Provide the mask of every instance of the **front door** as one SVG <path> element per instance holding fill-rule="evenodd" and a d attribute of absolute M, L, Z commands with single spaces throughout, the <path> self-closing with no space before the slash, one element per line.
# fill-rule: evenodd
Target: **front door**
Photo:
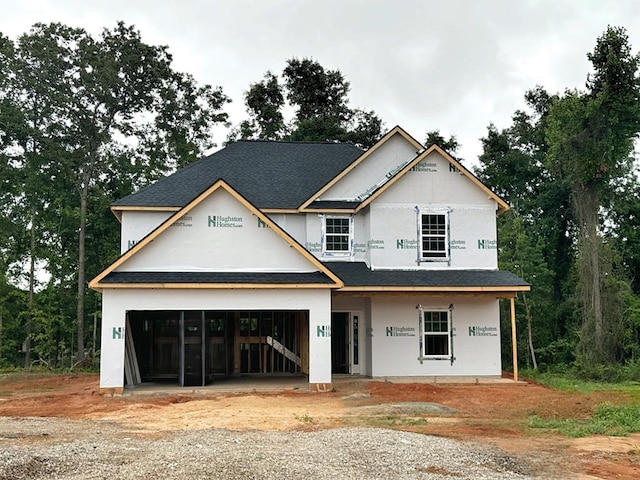
<path fill-rule="evenodd" d="M 360 374 L 359 358 L 360 354 L 359 344 L 360 312 L 332 312 L 331 337 L 332 359 L 332 373 L 337 374 Z"/>
<path fill-rule="evenodd" d="M 346 374 L 350 373 L 349 354 L 349 312 L 332 312 L 331 335 L 332 369 L 332 374 Z"/>

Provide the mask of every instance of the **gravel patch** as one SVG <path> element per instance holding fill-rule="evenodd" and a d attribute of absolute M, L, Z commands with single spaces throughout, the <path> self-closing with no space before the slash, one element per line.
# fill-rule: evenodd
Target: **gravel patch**
<path fill-rule="evenodd" d="M 271 432 L 257 431 L 241 432 L 222 429 L 186 430 L 159 432 L 128 429 L 121 425 L 105 422 L 48 418 L 16 418 L 0 417 L 0 480 L 79 479 L 261 479 L 279 478 L 296 479 L 423 479 L 446 480 L 464 479 L 521 480 L 533 478 L 526 462 L 495 449 L 433 436 L 376 428 L 343 428 L 311 432 Z"/>
<path fill-rule="evenodd" d="M 374 405 L 369 405 L 354 407 L 357 411 L 362 413 L 396 415 L 452 415 L 458 412 L 454 409 L 437 403 L 427 402 L 403 402 L 401 403 L 389 403 Z"/>

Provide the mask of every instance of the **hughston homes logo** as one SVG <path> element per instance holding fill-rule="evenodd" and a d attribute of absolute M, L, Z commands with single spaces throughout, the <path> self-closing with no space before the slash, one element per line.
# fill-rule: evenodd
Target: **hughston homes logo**
<path fill-rule="evenodd" d="M 386 330 L 386 336 L 396 337 L 400 337 L 415 336 L 415 327 L 407 327 L 401 326 L 403 327 L 393 326 L 387 326 L 385 332 Z"/>
<path fill-rule="evenodd" d="M 217 228 L 242 228 L 243 217 L 230 216 L 210 215 L 207 219 L 207 226 Z"/>
<path fill-rule="evenodd" d="M 331 337 L 331 326 L 329 325 L 320 325 L 322 326 L 317 326 L 316 335 L 318 337 Z"/>
<path fill-rule="evenodd" d="M 192 224 L 193 217 L 188 215 L 185 215 L 180 218 L 175 222 L 171 225 L 174 227 L 193 227 L 193 222 Z"/>
<path fill-rule="evenodd" d="M 396 239 L 396 249 L 415 249 L 419 246 L 417 240 L 413 239 Z"/>
<path fill-rule="evenodd" d="M 497 327 L 479 326 L 468 326 L 468 332 L 469 336 L 498 336 L 498 331 Z"/>
<path fill-rule="evenodd" d="M 478 242 L 478 249 L 497 249 L 497 240 L 493 239 L 479 239 Z"/>

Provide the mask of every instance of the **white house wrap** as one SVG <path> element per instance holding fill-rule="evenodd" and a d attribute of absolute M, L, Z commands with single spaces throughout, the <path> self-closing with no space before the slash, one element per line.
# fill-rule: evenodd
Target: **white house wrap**
<path fill-rule="evenodd" d="M 90 282 L 90 287 L 103 292 L 100 387 L 112 391 L 121 391 L 127 383 L 164 381 L 181 385 L 204 385 L 228 375 L 283 373 L 308 376 L 311 390 L 328 391 L 335 373 L 374 376 L 497 376 L 501 375 L 499 298 L 511 298 L 530 287 L 515 275 L 497 269 L 496 213 L 509 207 L 450 155 L 435 145 L 427 149 L 397 126 L 366 152 L 348 144 L 239 141 L 111 205 L 122 224 L 121 257 Z"/>

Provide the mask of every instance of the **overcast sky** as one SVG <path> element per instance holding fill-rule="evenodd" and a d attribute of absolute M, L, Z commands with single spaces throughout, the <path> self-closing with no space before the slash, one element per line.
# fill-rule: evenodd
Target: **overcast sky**
<path fill-rule="evenodd" d="M 106 0 L 91 2 L 84 0 L 14 0 L 1 8 L 0 31 L 14 40 L 37 22 L 60 22 L 96 33 L 120 20 L 137 27 L 146 43 L 167 45 L 174 58 L 174 69 L 192 73 L 199 82 L 220 86 L 234 102 L 225 108 L 234 124 L 244 118 L 243 93 L 251 82 L 260 81 L 265 71 L 282 72 L 286 59 L 311 57 L 326 68 L 340 70 L 351 84 L 350 106 L 374 111 L 384 120 L 387 130 L 398 124 L 422 142 L 428 130 L 439 129 L 444 136 L 455 134 L 462 145 L 460 156 L 473 165 L 481 151 L 480 139 L 491 122 L 505 129 L 515 109 L 523 108 L 523 92 L 540 84 L 552 92 L 583 87 L 590 66 L 585 54 L 593 49 L 597 38 L 609 25 L 624 26 L 636 51 L 640 46 L 640 0 L 440 0 L 228 0 L 224 1 Z"/>

